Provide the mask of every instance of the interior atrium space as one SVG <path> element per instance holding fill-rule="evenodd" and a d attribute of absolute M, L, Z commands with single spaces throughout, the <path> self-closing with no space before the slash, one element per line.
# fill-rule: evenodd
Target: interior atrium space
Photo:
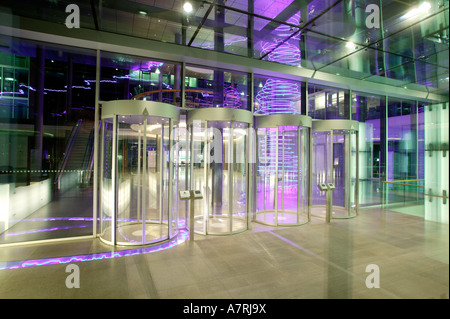
<path fill-rule="evenodd" d="M 212 309 L 224 316 L 228 309 L 196 308 L 194 300 L 234 299 L 261 306 L 280 299 L 449 299 L 449 0 L 91 0 L 2 0 L 0 6 L 0 299 L 160 299 L 179 300 L 169 311 L 177 315 Z M 273 307 L 251 310 L 282 317 Z"/>

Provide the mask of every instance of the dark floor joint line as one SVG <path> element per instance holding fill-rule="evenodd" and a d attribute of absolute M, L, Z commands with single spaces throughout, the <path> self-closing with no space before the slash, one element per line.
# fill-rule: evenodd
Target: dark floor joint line
<path fill-rule="evenodd" d="M 135 255 L 134 257 L 136 264 L 137 269 L 145 290 L 146 294 L 147 297 L 151 299 L 159 299 L 159 297 L 150 272 L 149 266 L 144 256 L 140 255 Z"/>

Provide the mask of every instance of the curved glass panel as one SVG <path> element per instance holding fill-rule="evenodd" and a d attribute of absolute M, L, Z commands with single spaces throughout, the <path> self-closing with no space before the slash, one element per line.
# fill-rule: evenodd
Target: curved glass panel
<path fill-rule="evenodd" d="M 111 244 L 124 245 L 143 245 L 156 243 L 173 238 L 178 233 L 177 192 L 177 169 L 178 161 L 173 157 L 175 152 L 170 152 L 173 145 L 173 120 L 164 117 L 140 115 L 117 115 L 112 118 L 104 119 L 102 127 L 102 152 L 103 150 L 101 197 L 100 201 L 102 206 L 101 239 Z"/>
<path fill-rule="evenodd" d="M 313 132 L 313 158 L 312 184 L 313 188 L 312 199 L 312 214 L 315 216 L 326 217 L 327 192 L 331 193 L 329 197 L 332 203 L 331 218 L 345 218 L 356 217 L 358 208 L 357 193 L 357 166 L 358 168 L 357 157 L 358 150 L 357 143 L 357 136 L 358 132 L 354 130 L 345 130 L 332 129 L 325 131 Z M 318 185 L 324 183 L 334 183 L 335 189 L 331 191 L 321 191 Z"/>
<path fill-rule="evenodd" d="M 200 190 L 203 195 L 202 199 L 195 200 L 194 207 L 194 229 L 195 233 L 219 235 L 237 233 L 248 229 L 247 210 L 247 188 L 248 184 L 247 163 L 247 149 L 249 141 L 249 123 L 229 121 L 195 121 L 188 126 L 191 137 L 191 143 L 190 184 L 192 190 Z"/>
<path fill-rule="evenodd" d="M 309 128 L 300 126 L 276 126 L 278 127 L 257 128 L 257 151 L 256 204 L 256 221 L 271 225 L 299 225 L 308 222 L 309 218 L 308 206 L 309 188 L 308 178 L 309 172 Z"/>
<path fill-rule="evenodd" d="M 114 198 L 113 196 L 112 173 L 112 156 L 113 152 L 112 148 L 113 144 L 113 118 L 108 118 L 103 120 L 102 124 L 101 155 L 101 163 L 103 163 L 100 173 L 101 175 L 100 182 L 101 184 L 99 196 L 103 199 L 100 202 L 100 212 L 101 224 L 100 222 L 101 233 L 112 227 L 113 203 Z"/>

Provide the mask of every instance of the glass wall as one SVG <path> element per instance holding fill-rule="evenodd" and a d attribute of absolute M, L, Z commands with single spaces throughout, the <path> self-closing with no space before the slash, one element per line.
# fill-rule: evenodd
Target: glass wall
<path fill-rule="evenodd" d="M 0 48 L 0 143 L 5 146 L 0 156 L 0 184 L 2 189 L 0 221 L 1 243 L 15 242 L 92 234 L 92 183 L 96 55 L 96 51 L 16 39 L 12 38 L 8 47 Z M 351 119 L 359 121 L 360 175 L 360 204 L 365 206 L 381 204 L 380 183 L 387 180 L 425 179 L 424 158 L 425 147 L 424 110 L 428 104 L 389 97 L 387 106 L 383 97 L 308 83 L 308 101 L 304 101 L 305 83 L 279 78 L 256 75 L 252 78 L 250 74 L 202 66 L 187 65 L 183 73 L 182 64 L 116 53 L 101 52 L 99 99 L 103 101 L 130 99 L 158 101 L 186 108 L 228 108 L 251 110 L 249 94 L 253 92 L 254 114 L 303 114 L 308 102 L 308 115 L 315 119 Z M 180 172 L 184 185 L 188 179 L 186 164 L 191 156 L 188 139 L 189 134 L 184 133 L 184 153 L 180 155 Z M 234 145 L 234 154 L 242 154 L 243 144 Z M 236 169 L 232 178 L 237 179 L 245 173 Z M 246 128 L 238 125 L 234 127 L 234 135 Z M 245 193 L 241 187 L 233 196 L 237 198 Z M 37 196 L 25 206 L 23 198 L 33 198 Z M 77 210 L 66 209 L 76 202 Z M 185 104 L 181 106 L 183 85 Z M 390 192 L 390 201 L 395 200 L 395 193 Z M 243 168 L 238 162 L 235 167 Z"/>
<path fill-rule="evenodd" d="M 67 237 L 92 234 L 92 180 L 94 117 L 96 53 L 94 51 L 10 38 L 8 46 L 2 46 L 0 54 L 1 87 L 0 102 L 0 144 L 4 148 L 0 155 L 0 169 L 1 205 L 0 218 L 0 243 L 6 243 Z"/>
<path fill-rule="evenodd" d="M 129 100 L 133 99 L 140 100 L 156 101 L 181 106 L 181 100 L 180 96 L 181 88 L 181 65 L 179 64 L 153 60 L 146 58 L 106 52 L 101 52 L 101 81 L 100 100 L 104 101 L 117 100 Z"/>
<path fill-rule="evenodd" d="M 194 8 L 193 12 L 186 14 L 186 25 L 185 44 L 204 49 L 246 56 L 248 50 L 247 46 L 248 42 L 248 36 L 246 31 L 248 24 L 248 18 L 246 15 L 230 9 L 247 10 L 247 1 L 234 1 L 232 7 L 234 7 L 229 9 L 222 6 L 228 1 L 224 0 L 219 0 L 215 2 L 220 5 L 209 11 L 210 4 L 206 4 L 206 0 L 202 5 L 193 4 Z M 198 22 L 205 18 L 207 22 L 199 27 Z"/>
<path fill-rule="evenodd" d="M 418 173 L 417 152 L 417 109 L 415 101 L 404 100 L 393 98 L 388 98 L 388 134 L 387 138 L 388 148 L 388 163 L 387 180 L 405 180 L 417 178 Z"/>
<path fill-rule="evenodd" d="M 224 70 L 218 69 L 199 67 L 187 64 L 185 78 L 185 107 L 190 108 L 199 108 L 218 107 L 250 110 L 248 95 L 248 91 L 249 75 L 245 73 L 232 72 Z"/>
<path fill-rule="evenodd" d="M 308 87 L 308 115 L 314 119 L 350 119 L 349 104 L 350 106 L 350 94 L 348 90 L 309 84 Z"/>
<path fill-rule="evenodd" d="M 431 104 L 427 103 L 420 102 L 418 103 L 417 124 L 417 135 L 418 143 L 417 141 L 418 151 L 418 174 L 417 179 L 424 179 L 425 177 L 425 128 L 426 130 L 425 123 L 425 112 L 427 107 L 429 108 Z"/>
<path fill-rule="evenodd" d="M 419 142 L 418 136 L 419 128 L 418 123 L 419 119 L 417 105 L 415 101 L 404 100 L 393 98 L 388 98 L 387 137 L 387 181 L 411 185 L 411 187 L 390 183 L 385 186 L 385 203 L 415 203 L 423 205 L 423 189 L 423 180 L 419 180 Z"/>
<path fill-rule="evenodd" d="M 29 116 L 29 80 L 30 61 L 29 57 L 9 54 L 0 51 L 0 94 L 1 98 L 0 111 L 0 118 L 7 119 L 11 121 L 19 119 L 27 119 Z"/>
<path fill-rule="evenodd" d="M 381 204 L 382 184 L 380 183 L 384 180 L 385 170 L 385 162 L 383 154 L 385 147 L 383 142 L 385 134 L 384 121 L 386 104 L 385 97 L 381 96 L 352 92 L 352 119 L 359 121 L 359 200 L 361 206 L 374 205 Z"/>
<path fill-rule="evenodd" d="M 255 76 L 254 79 L 254 113 L 257 114 L 267 115 L 278 114 L 301 114 L 301 83 L 295 81 L 284 79 L 271 77 Z"/>
<path fill-rule="evenodd" d="M 80 28 L 128 36 L 144 41 L 148 40 L 236 55 L 288 65 L 305 67 L 311 70 L 376 83 L 421 89 L 426 86 L 429 93 L 448 94 L 448 61 L 448 35 L 445 31 L 449 27 L 448 0 L 417 3 L 366 0 L 352 1 L 317 0 L 303 1 L 286 0 L 202 1 L 190 1 L 192 9 L 187 11 L 183 6 L 185 1 L 100 1 L 94 4 L 86 0 L 79 0 L 77 4 L 81 11 Z M 23 0 L 19 2 L 10 1 L 7 13 L 61 25 L 65 23 L 67 16 L 65 9 L 70 1 Z M 87 14 L 93 10 L 98 14 Z"/>
<path fill-rule="evenodd" d="M 254 57 L 269 61 L 295 66 L 301 66 L 301 47 L 299 27 L 301 18 L 301 12 L 297 10 L 291 12 L 283 19 L 285 23 L 274 23 L 267 19 L 257 17 L 254 20 L 254 27 L 253 31 L 254 35 L 253 45 L 254 49 Z M 275 1 L 271 1 L 273 6 L 270 10 L 265 10 L 265 14 L 273 18 L 280 14 L 282 9 L 282 3 Z M 260 12 L 263 11 L 261 7 L 255 9 Z"/>

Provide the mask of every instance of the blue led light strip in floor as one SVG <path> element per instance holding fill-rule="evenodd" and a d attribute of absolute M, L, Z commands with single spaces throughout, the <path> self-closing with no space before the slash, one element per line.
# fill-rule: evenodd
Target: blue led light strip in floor
<path fill-rule="evenodd" d="M 138 248 L 120 251 L 109 252 L 81 255 L 49 258 L 19 261 L 0 262 L 0 270 L 11 269 L 51 265 L 60 264 L 74 263 L 107 259 L 123 257 L 141 254 L 151 253 L 168 249 L 178 245 L 186 241 L 189 237 L 189 232 L 181 229 L 177 237 L 167 242 L 158 245 Z"/>

